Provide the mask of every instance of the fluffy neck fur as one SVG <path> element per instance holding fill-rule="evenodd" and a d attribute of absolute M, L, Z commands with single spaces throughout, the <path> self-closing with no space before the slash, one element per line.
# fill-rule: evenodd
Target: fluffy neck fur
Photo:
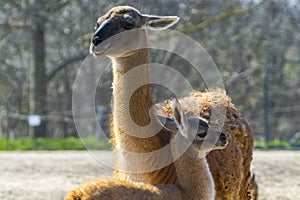
<path fill-rule="evenodd" d="M 113 110 L 115 115 L 114 120 L 115 124 L 119 124 L 122 122 L 126 122 L 126 120 L 131 118 L 137 125 L 144 126 L 149 124 L 150 120 L 148 112 L 151 105 L 150 89 L 150 85 L 145 85 L 139 88 L 135 91 L 133 91 L 135 86 L 141 81 L 150 82 L 149 71 L 149 54 L 147 49 L 142 49 L 130 53 L 130 55 L 123 57 L 113 59 L 113 93 L 114 101 Z M 127 109 L 123 109 L 129 101 L 129 109 L 130 116 L 127 116 Z M 135 68 L 135 70 L 130 72 L 129 71 Z M 129 72 L 127 76 L 126 75 L 127 72 Z"/>
<path fill-rule="evenodd" d="M 197 152 L 192 146 L 175 162 L 175 166 L 177 174 L 177 186 L 184 191 L 185 195 L 192 199 L 198 199 L 213 200 L 215 196 L 215 192 L 213 179 L 211 174 L 204 154 Z"/>

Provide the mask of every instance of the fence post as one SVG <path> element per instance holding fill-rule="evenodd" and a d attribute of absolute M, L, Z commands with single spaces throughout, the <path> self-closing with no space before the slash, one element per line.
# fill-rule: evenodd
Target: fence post
<path fill-rule="evenodd" d="M 264 129 L 266 146 L 268 149 L 268 144 L 271 138 L 271 133 L 270 118 L 269 107 L 270 109 L 269 92 L 269 81 L 272 65 L 268 63 L 266 66 L 264 79 L 263 86 L 263 93 L 264 111 Z"/>

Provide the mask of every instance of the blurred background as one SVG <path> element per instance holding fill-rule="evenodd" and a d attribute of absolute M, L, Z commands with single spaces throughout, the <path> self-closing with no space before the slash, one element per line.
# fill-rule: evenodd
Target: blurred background
<path fill-rule="evenodd" d="M 257 148 L 293 148 L 300 147 L 300 24 L 300 0 L 277 1 L 271 0 L 266 1 L 252 0 L 235 1 L 229 0 L 163 0 L 125 1 L 113 0 L 109 1 L 99 0 L 0 0 L 0 7 L 0 113 L 0 150 L 73 149 L 84 149 L 78 138 L 72 114 L 72 90 L 77 71 L 88 54 L 89 43 L 98 17 L 104 14 L 112 7 L 118 5 L 131 5 L 146 14 L 163 15 L 176 15 L 180 17 L 179 23 L 171 28 L 191 37 L 202 45 L 213 59 L 221 72 L 227 93 L 242 114 L 251 123 Z M 95 110 L 104 132 L 108 134 L 111 94 L 111 71 L 107 70 L 99 86 L 95 97 L 96 105 Z M 151 57 L 151 61 L 184 68 L 184 73 L 196 89 L 204 91 L 205 89 L 200 78 L 195 77 L 191 67 L 186 67 L 184 62 L 172 55 L 163 56 L 159 55 Z M 84 139 L 95 149 L 107 148 L 105 137 L 95 131 L 95 137 Z M 87 118 L 87 126 L 92 129 L 98 125 L 89 123 Z M 162 101 L 157 93 L 158 101 Z"/>

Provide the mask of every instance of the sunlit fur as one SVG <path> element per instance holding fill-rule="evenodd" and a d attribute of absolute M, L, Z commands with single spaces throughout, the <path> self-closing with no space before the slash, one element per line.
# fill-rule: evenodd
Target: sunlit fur
<path fill-rule="evenodd" d="M 216 186 L 216 200 L 237 199 L 250 199 L 248 193 L 251 175 L 250 171 L 253 149 L 253 135 L 248 123 L 241 115 L 223 90 L 216 90 L 202 93 L 196 92 L 183 99 L 183 108 L 186 113 L 192 113 L 195 109 L 189 106 L 192 104 L 184 103 L 196 97 L 200 109 L 200 116 L 207 118 L 211 123 L 215 123 L 211 119 L 211 110 L 223 106 L 226 110 L 226 117 L 224 130 L 228 137 L 229 143 L 226 149 L 222 151 L 215 151 L 210 153 L 207 158 Z M 159 134 L 153 137 L 146 139 L 139 139 L 131 137 L 122 132 L 116 125 L 120 122 L 124 121 L 124 114 L 121 107 L 117 105 L 122 105 L 122 97 L 129 92 L 126 88 L 119 90 L 115 87 L 120 77 L 129 70 L 140 64 L 145 64 L 149 62 L 149 53 L 147 49 L 141 49 L 126 55 L 120 55 L 114 54 L 114 50 L 118 49 L 118 44 L 114 44 L 109 50 L 112 55 L 113 64 L 114 88 L 113 94 L 115 95 L 113 109 L 120 115 L 112 117 L 111 130 L 114 146 L 118 145 L 131 151 L 138 152 L 146 152 L 161 148 L 165 144 Z M 143 15 L 135 9 L 130 7 L 114 7 L 107 14 L 100 18 L 98 22 L 100 26 L 104 19 L 115 19 L 112 24 L 113 28 L 105 33 L 106 37 L 125 30 L 120 25 L 130 13 L 135 13 L 130 17 L 134 18 L 135 28 L 140 28 L 151 27 L 151 23 L 147 23 L 148 15 Z M 147 183 L 176 184 L 176 178 L 175 168 L 171 165 L 162 169 L 150 173 L 138 174 L 115 172 L 115 177 L 125 180 L 140 181 Z M 138 124 L 147 124 L 149 121 L 148 110 L 152 103 L 152 98 L 150 95 L 150 86 L 147 85 L 140 88 L 134 94 L 130 103 L 132 117 Z M 149 74 L 147 70 L 136 77 L 140 79 L 149 80 Z M 143 41 L 147 41 L 146 33 Z M 100 54 L 93 54 L 100 57 Z M 152 23 L 156 25 L 162 23 Z M 199 115 L 199 113 L 194 113 L 195 115 Z M 172 23 L 177 22 L 175 19 Z M 93 49 L 93 44 L 90 48 Z M 139 18 L 143 16 L 146 18 Z"/>
<path fill-rule="evenodd" d="M 255 175 L 253 174 L 251 178 L 249 193 L 250 197 L 251 195 L 251 200 L 258 200 L 258 195 L 259 197 L 258 192 L 259 189 L 257 183 L 255 179 Z"/>
<path fill-rule="evenodd" d="M 97 179 L 91 180 L 83 184 L 74 190 L 72 190 L 65 200 L 128 200 L 138 199 L 161 200 L 194 199 L 213 200 L 215 195 L 214 183 L 206 161 L 205 156 L 210 149 L 206 148 L 201 148 L 202 142 L 207 136 L 201 138 L 196 135 L 193 144 L 189 146 L 182 156 L 174 162 L 178 178 L 175 185 L 155 185 L 143 183 L 125 181 L 116 179 Z M 179 137 L 178 141 L 186 142 L 187 140 L 186 136 L 196 132 L 190 132 L 190 125 L 187 120 L 187 123 L 181 124 L 183 128 L 178 132 L 174 131 L 173 134 Z M 221 137 L 219 132 L 212 130 L 208 130 L 207 135 L 213 134 L 217 138 L 218 136 L 218 146 L 214 146 L 214 149 L 224 149 L 227 143 L 226 137 Z M 176 152 L 176 149 L 183 147 L 181 142 L 171 145 L 172 153 Z M 180 110 L 180 117 L 184 117 L 181 111 L 180 107 L 176 107 Z M 165 136 L 171 139 L 175 136 Z"/>

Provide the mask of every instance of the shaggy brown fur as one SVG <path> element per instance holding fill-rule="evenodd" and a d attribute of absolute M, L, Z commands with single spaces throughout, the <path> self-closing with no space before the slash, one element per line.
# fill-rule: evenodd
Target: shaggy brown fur
<path fill-rule="evenodd" d="M 253 174 L 251 178 L 249 192 L 250 197 L 251 195 L 251 200 L 258 200 L 258 187 L 257 183 L 255 179 L 255 175 Z"/>

